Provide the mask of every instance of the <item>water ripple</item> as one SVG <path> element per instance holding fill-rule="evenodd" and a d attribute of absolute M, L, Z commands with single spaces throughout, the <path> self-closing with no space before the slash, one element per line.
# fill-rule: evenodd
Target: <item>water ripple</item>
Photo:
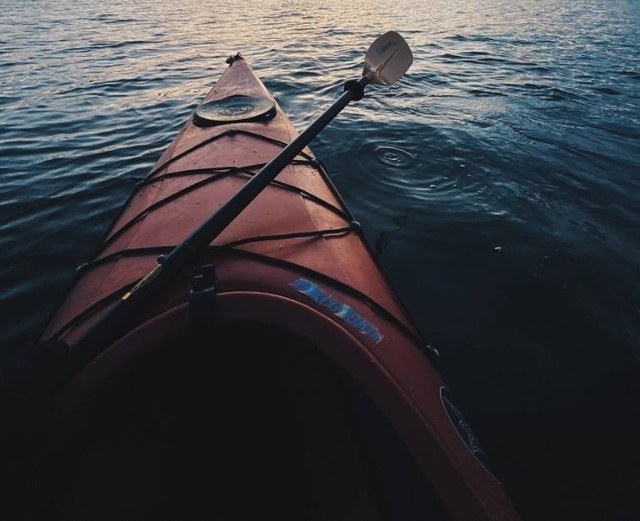
<path fill-rule="evenodd" d="M 414 169 L 418 163 L 417 160 L 417 155 L 397 147 L 381 145 L 375 145 L 373 151 L 373 152 L 378 160 L 385 165 L 395 168 L 402 169 L 405 173 Z"/>

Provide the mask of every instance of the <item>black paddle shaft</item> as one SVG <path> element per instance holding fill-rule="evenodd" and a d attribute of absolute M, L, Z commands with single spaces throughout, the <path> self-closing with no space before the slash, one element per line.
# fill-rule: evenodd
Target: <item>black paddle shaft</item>
<path fill-rule="evenodd" d="M 345 82 L 344 93 L 320 116 L 305 130 L 252 178 L 217 211 L 169 254 L 161 260 L 151 273 L 144 278 L 129 292 L 100 320 L 71 346 L 66 369 L 61 377 L 65 379 L 71 376 L 135 325 L 141 313 L 161 295 L 184 269 L 192 265 L 202 253 L 218 236 L 303 149 L 308 143 L 352 101 L 361 99 L 369 79 L 365 75 L 359 79 Z"/>

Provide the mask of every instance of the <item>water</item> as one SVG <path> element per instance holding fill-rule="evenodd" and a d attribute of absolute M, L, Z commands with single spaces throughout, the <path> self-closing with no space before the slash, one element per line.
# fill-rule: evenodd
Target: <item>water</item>
<path fill-rule="evenodd" d="M 285 1 L 207 2 L 0 0 L 0 341 L 4 373 L 10 372 L 12 353 L 33 341 L 72 279 L 75 266 L 86 260 L 139 177 L 144 176 L 225 67 L 225 57 L 241 50 L 301 130 L 337 97 L 345 80 L 359 76 L 362 58 L 371 40 L 386 30 L 399 30 L 413 50 L 415 62 L 406 77 L 391 88 L 372 87 L 364 100 L 347 108 L 312 144 L 362 225 L 385 270 L 426 336 L 442 352 L 442 369 L 517 506 L 526 519 L 639 519 L 640 407 L 640 241 L 640 4 L 633 0 L 503 0 Z"/>

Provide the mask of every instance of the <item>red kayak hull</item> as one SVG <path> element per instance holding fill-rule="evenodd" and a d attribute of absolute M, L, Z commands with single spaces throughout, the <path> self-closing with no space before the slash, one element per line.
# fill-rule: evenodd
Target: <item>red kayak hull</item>
<path fill-rule="evenodd" d="M 55 412 L 62 418 L 70 418 L 128 367 L 152 355 L 157 345 L 196 328 L 215 345 L 216 331 L 232 329 L 235 324 L 261 324 L 291 333 L 336 363 L 372 400 L 400 436 L 452 519 L 520 519 L 501 484 L 488 469 L 470 429 L 452 402 L 446 386 L 410 318 L 372 254 L 363 235 L 323 169 L 307 148 L 212 243 L 196 264 L 187 268 L 143 315 L 138 324 L 70 378 L 55 396 Z M 42 340 L 54 339 L 71 344 L 104 316 L 122 294 L 153 269 L 159 255 L 168 253 L 212 214 L 297 135 L 296 130 L 245 60 L 234 59 L 204 101 L 215 101 L 241 95 L 273 104 L 271 112 L 250 118 L 202 126 L 190 119 L 156 164 L 148 178 L 135 191 L 48 324 Z M 193 297 L 202 289 L 194 285 L 194 269 L 216 270 L 200 299 Z"/>

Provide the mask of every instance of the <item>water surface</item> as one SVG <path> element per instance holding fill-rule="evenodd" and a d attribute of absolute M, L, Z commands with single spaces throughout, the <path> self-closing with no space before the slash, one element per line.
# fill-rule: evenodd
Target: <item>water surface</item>
<path fill-rule="evenodd" d="M 364 100 L 347 108 L 312 144 L 360 222 L 388 275 L 427 338 L 442 354 L 442 369 L 520 511 L 529 519 L 639 519 L 640 409 L 640 241 L 640 4 L 633 0 L 516 0 L 274 1 L 91 2 L 0 0 L 0 317 L 0 333 L 5 373 L 15 350 L 32 342 L 73 278 L 74 270 L 92 251 L 138 179 L 144 176 L 225 67 L 226 56 L 241 51 L 301 130 L 339 95 L 344 81 L 359 76 L 363 54 L 375 37 L 387 30 L 399 30 L 414 51 L 414 63 L 406 77 L 388 90 L 373 86 Z"/>

